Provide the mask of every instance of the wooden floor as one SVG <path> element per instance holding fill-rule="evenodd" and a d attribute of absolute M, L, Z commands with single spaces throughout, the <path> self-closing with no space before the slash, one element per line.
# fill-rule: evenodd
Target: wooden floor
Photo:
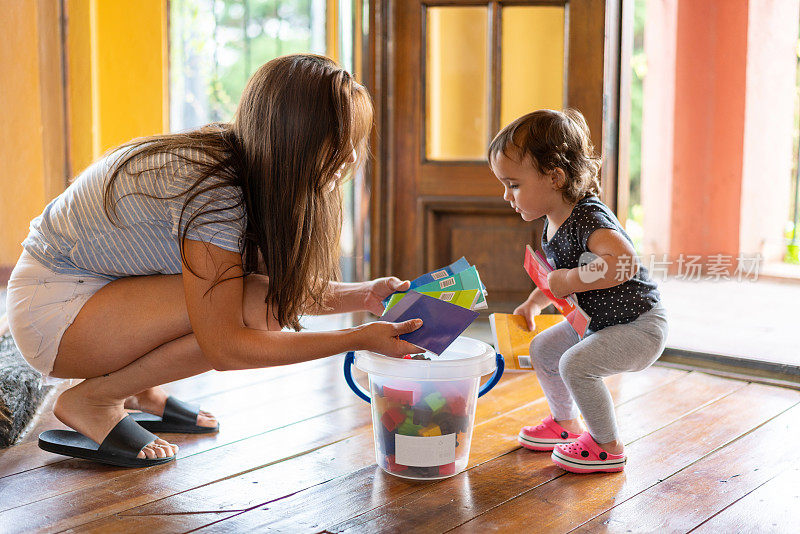
<path fill-rule="evenodd" d="M 385 474 L 375 465 L 369 406 L 354 396 L 344 385 L 341 356 L 287 367 L 252 371 L 211 373 L 169 385 L 170 392 L 186 400 L 197 401 L 221 419 L 221 432 L 212 436 L 171 436 L 182 447 L 177 462 L 144 470 L 119 469 L 53 455 L 37 449 L 36 436 L 41 430 L 62 427 L 47 408 L 23 442 L 0 453 L 0 532 L 185 532 L 200 529 L 206 532 L 516 532 L 798 532 L 800 520 L 800 392 L 660 367 L 608 379 L 629 458 L 625 472 L 616 474 L 572 475 L 555 468 L 546 453 L 534 453 L 518 447 L 515 438 L 520 426 L 538 421 L 549 412 L 533 373 L 507 375 L 494 390 L 479 400 L 469 468 L 455 477 L 434 483 L 414 483 Z"/>

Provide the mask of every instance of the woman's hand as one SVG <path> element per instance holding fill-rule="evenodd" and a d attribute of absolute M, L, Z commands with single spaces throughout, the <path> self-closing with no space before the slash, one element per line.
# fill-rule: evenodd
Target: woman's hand
<path fill-rule="evenodd" d="M 404 340 L 400 340 L 398 336 L 412 332 L 421 327 L 424 322 L 420 319 L 413 319 L 399 323 L 395 323 L 379 321 L 365 324 L 355 328 L 357 349 L 368 350 L 396 358 L 401 358 L 405 355 L 425 352 L 426 350 Z"/>
<path fill-rule="evenodd" d="M 548 285 L 551 292 L 555 297 L 563 298 L 575 291 L 569 286 L 568 275 L 571 269 L 558 269 L 548 273 Z"/>
<path fill-rule="evenodd" d="M 364 293 L 363 308 L 378 316 L 382 316 L 384 309 L 383 300 L 396 291 L 405 291 L 409 289 L 410 285 L 410 281 L 401 281 L 397 277 L 388 277 L 380 278 L 365 282 Z"/>
<path fill-rule="evenodd" d="M 524 317 L 528 326 L 529 331 L 534 332 L 536 331 L 536 326 L 534 318 L 537 315 L 541 314 L 542 309 L 539 305 L 529 299 L 516 308 L 513 313 L 515 315 L 520 315 Z"/>

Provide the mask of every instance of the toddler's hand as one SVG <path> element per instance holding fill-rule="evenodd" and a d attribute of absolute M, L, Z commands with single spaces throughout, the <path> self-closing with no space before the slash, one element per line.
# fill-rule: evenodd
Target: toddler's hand
<path fill-rule="evenodd" d="M 568 287 L 567 275 L 570 270 L 568 269 L 558 269 L 548 273 L 548 285 L 551 292 L 555 297 L 562 298 L 574 292 Z"/>
<path fill-rule="evenodd" d="M 537 315 L 541 314 L 541 308 L 536 304 L 530 301 L 526 301 L 515 309 L 513 313 L 524 317 L 527 323 L 529 331 L 534 332 L 536 331 L 536 326 L 534 318 Z"/>
<path fill-rule="evenodd" d="M 355 327 L 358 334 L 357 349 L 363 349 L 397 358 L 401 358 L 407 354 L 423 353 L 425 350 L 409 342 L 399 339 L 400 335 L 412 332 L 421 327 L 423 323 L 421 319 L 414 319 L 400 323 L 395 323 L 379 321 Z"/>

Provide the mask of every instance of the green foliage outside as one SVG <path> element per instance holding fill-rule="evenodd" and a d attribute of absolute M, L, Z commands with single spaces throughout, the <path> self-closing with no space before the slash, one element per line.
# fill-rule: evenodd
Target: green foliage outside
<path fill-rule="evenodd" d="M 259 66 L 273 58 L 290 53 L 305 52 L 324 53 L 325 3 L 319 0 L 171 0 L 170 5 L 170 36 L 172 107 L 173 129 L 184 129 L 215 121 L 230 121 L 242 91 L 248 79 Z"/>
<path fill-rule="evenodd" d="M 786 263 L 800 264 L 800 213 L 800 206 L 797 205 L 800 198 L 800 179 L 798 179 L 798 155 L 800 155 L 800 114 L 800 37 L 796 51 L 798 58 L 796 73 L 795 98 L 795 106 L 793 140 L 793 147 L 795 147 L 793 162 L 792 183 L 792 201 L 790 212 L 790 219 L 787 223 L 784 235 L 787 240 L 787 250 L 784 259 Z"/>
<path fill-rule="evenodd" d="M 310 20 L 310 0 L 295 0 L 290 2 L 277 0 L 250 0 L 246 2 L 228 0 L 219 3 L 217 21 L 222 48 L 219 54 L 228 54 L 237 60 L 219 65 L 212 80 L 213 88 L 212 97 L 217 113 L 232 114 L 239 96 L 252 73 L 267 60 L 290 53 L 307 52 L 311 49 Z"/>
<path fill-rule="evenodd" d="M 641 152 L 643 93 L 643 81 L 647 71 L 647 63 L 644 48 L 644 31 L 646 12 L 646 0 L 635 0 L 634 7 L 634 24 L 633 49 L 631 57 L 631 95 L 629 165 L 629 209 L 626 230 L 632 238 L 637 253 L 641 253 L 641 244 L 643 236 L 643 211 L 641 203 Z"/>
<path fill-rule="evenodd" d="M 170 0 L 170 107 L 172 131 L 191 129 L 215 121 L 228 122 L 232 119 L 241 94 L 248 80 L 255 70 L 273 58 L 288 54 L 306 52 L 325 54 L 326 0 Z M 342 279 L 349 282 L 353 277 L 353 255 L 354 188 L 351 180 L 343 186 L 345 216 L 342 234 Z"/>

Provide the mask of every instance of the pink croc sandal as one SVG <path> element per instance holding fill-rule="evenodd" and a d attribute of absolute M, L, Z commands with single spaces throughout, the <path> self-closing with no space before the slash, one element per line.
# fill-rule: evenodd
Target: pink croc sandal
<path fill-rule="evenodd" d="M 525 448 L 536 451 L 552 451 L 556 445 L 567 444 L 574 442 L 580 435 L 569 432 L 554 421 L 552 415 L 548 415 L 538 426 L 527 426 L 522 428 L 518 436 L 518 442 Z"/>
<path fill-rule="evenodd" d="M 556 446 L 553 451 L 551 458 L 556 465 L 567 471 L 575 473 L 618 472 L 623 470 L 626 459 L 624 454 L 617 455 L 609 453 L 601 448 L 594 440 L 588 432 L 584 432 L 574 443 Z"/>

